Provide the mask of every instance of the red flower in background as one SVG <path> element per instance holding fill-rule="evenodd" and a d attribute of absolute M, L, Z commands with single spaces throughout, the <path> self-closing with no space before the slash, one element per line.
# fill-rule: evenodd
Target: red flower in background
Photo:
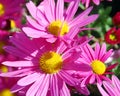
<path fill-rule="evenodd" d="M 112 20 L 114 25 L 119 26 L 120 28 L 120 12 L 118 12 L 113 16 Z"/>
<path fill-rule="evenodd" d="M 120 43 L 120 28 L 116 28 L 114 27 L 109 30 L 108 31 L 105 35 L 105 41 L 110 44 L 116 44 Z"/>

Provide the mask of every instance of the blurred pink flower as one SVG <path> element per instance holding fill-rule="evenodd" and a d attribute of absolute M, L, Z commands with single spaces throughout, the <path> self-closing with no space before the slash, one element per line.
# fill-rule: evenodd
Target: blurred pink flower
<path fill-rule="evenodd" d="M 0 0 L 0 29 L 4 30 L 8 29 L 6 30 L 10 29 L 9 30 L 12 28 L 16 27 L 20 27 L 21 23 L 21 19 L 19 18 L 22 18 L 22 9 L 23 11 L 22 4 L 26 3 L 25 2 L 25 0 Z"/>
<path fill-rule="evenodd" d="M 103 81 L 103 83 L 104 89 L 101 85 L 97 84 L 99 90 L 102 95 L 103 96 L 119 96 L 120 94 L 120 80 L 116 77 L 118 76 L 112 75 L 112 82 Z"/>
<path fill-rule="evenodd" d="M 92 49 L 90 45 L 86 45 L 81 48 L 82 52 L 80 57 L 76 62 L 84 64 L 88 64 L 90 68 L 90 71 L 83 73 L 81 73 L 79 74 L 84 76 L 84 78 L 81 84 L 83 86 L 87 84 L 95 84 L 97 83 L 102 84 L 103 79 L 104 80 L 109 81 L 111 80 L 105 75 L 109 74 L 113 74 L 113 73 L 109 71 L 114 68 L 114 66 L 115 68 L 117 64 L 114 64 L 109 66 L 105 65 L 105 61 L 109 58 L 112 53 L 112 49 L 107 52 L 106 50 L 106 46 L 105 42 L 100 48 L 100 45 L 97 43 L 94 50 Z"/>
<path fill-rule="evenodd" d="M 57 38 L 64 39 L 66 40 L 65 37 L 72 39 L 73 39 L 81 29 L 79 29 L 91 23 L 97 19 L 99 17 L 96 14 L 88 16 L 92 9 L 92 7 L 91 7 L 87 9 L 76 17 L 74 19 L 74 16 L 78 8 L 79 2 L 80 1 L 74 1 L 71 3 L 69 5 L 67 9 L 64 9 L 64 0 L 57 0 L 57 2 L 56 4 L 54 0 L 44 0 L 40 5 L 36 7 L 31 0 L 29 3 L 26 4 L 26 5 L 32 17 L 32 19 L 30 16 L 26 16 L 27 20 L 28 21 L 30 25 L 26 27 L 23 27 L 23 31 L 27 34 L 27 36 L 34 38 L 40 38 L 38 37 L 45 38 L 49 42 L 55 42 Z"/>
<path fill-rule="evenodd" d="M 89 7 L 90 3 L 93 2 L 95 5 L 99 5 L 100 4 L 100 1 L 103 1 L 103 0 L 79 0 L 82 4 L 85 4 L 86 9 L 87 7 Z M 75 0 L 65 0 L 66 2 L 72 2 L 72 1 L 75 1 Z M 112 1 L 112 0 L 108 0 L 108 1 Z M 76 0 L 77 1 L 77 0 Z"/>
<path fill-rule="evenodd" d="M 16 92 L 24 88 L 28 88 L 27 93 L 26 91 L 26 96 L 35 96 L 43 96 L 41 95 L 48 96 L 70 96 L 70 93 L 68 89 L 66 84 L 70 85 L 68 86 L 73 86 L 77 85 L 78 80 L 77 79 L 72 77 L 69 73 L 70 71 L 74 71 L 79 70 L 88 71 L 88 69 L 86 69 L 81 68 L 87 65 L 82 65 L 82 67 L 80 67 L 76 64 L 74 62 L 78 57 L 78 52 L 80 55 L 80 52 L 76 51 L 75 50 L 76 47 L 68 48 L 64 42 L 56 42 L 52 44 L 45 41 L 46 40 L 41 38 L 37 39 L 30 39 L 22 33 L 17 33 L 15 36 L 10 39 L 10 41 L 16 46 L 6 46 L 5 49 L 7 52 L 11 53 L 16 56 L 17 56 L 22 59 L 18 61 L 6 61 L 1 64 L 11 67 L 19 68 L 19 70 L 14 71 L 5 73 L 1 73 L 0 76 L 7 77 L 19 77 L 21 78 L 17 83 L 11 90 L 13 91 L 11 92 Z M 85 91 L 84 87 L 80 89 Z M 88 91 L 89 90 L 86 90 L 86 94 Z M 80 47 L 80 46 L 81 45 L 77 46 Z"/>

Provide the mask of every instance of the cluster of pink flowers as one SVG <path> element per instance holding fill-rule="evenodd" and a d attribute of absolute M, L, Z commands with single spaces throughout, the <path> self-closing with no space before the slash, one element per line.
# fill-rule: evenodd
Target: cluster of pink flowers
<path fill-rule="evenodd" d="M 77 11 L 80 0 L 73 0 L 69 2 L 67 7 L 65 7 L 65 0 L 57 0 L 55 3 L 55 0 L 44 0 L 37 6 L 31 1 L 25 4 L 30 14 L 26 16 L 27 24 L 17 31 L 16 33 L 8 35 L 9 37 L 9 43 L 7 37 L 7 43 L 4 47 L 0 44 L 4 48 L 1 52 L 5 51 L 11 54 L 13 60 L 6 59 L 1 62 L 0 83 L 1 83 L 0 88 L 1 88 L 0 92 L 0 96 L 15 96 L 13 95 L 20 96 L 71 96 L 72 91 L 72 87 L 80 93 L 78 94 L 89 95 L 91 94 L 88 88 L 89 85 L 96 85 L 100 91 L 102 95 L 107 96 L 117 96 L 111 94 L 120 94 L 120 87 L 119 89 L 120 82 L 117 77 L 113 75 L 111 80 L 107 75 L 115 74 L 111 70 L 117 66 L 117 63 L 108 65 L 106 63 L 107 59 L 112 55 L 113 49 L 107 50 L 105 42 L 101 45 L 97 42 L 94 48 L 88 42 L 93 38 L 79 36 L 79 32 L 80 33 L 85 30 L 90 30 L 85 26 L 93 22 L 98 18 L 98 14 L 90 14 L 93 7 L 89 7 L 78 15 L 75 15 Z M 7 0 L 4 1 L 0 0 L 0 20 L 2 20 L 1 26 L 1 33 L 3 36 L 8 29 L 4 30 L 8 26 L 3 24 L 5 19 L 6 23 L 10 22 L 11 26 L 13 21 L 18 19 L 19 17 L 18 14 L 15 12 L 18 12 L 21 18 L 22 13 L 20 13 L 22 10 L 21 6 L 17 6 L 25 2 L 21 0 L 17 0 L 8 6 L 8 2 Z M 12 14 L 13 12 L 13 17 L 17 15 L 18 18 L 14 19 L 7 17 L 11 16 L 6 14 Z M 100 0 L 93 0 L 94 4 L 99 4 Z M 90 0 L 86 0 L 87 8 Z M 6 39 L 4 37 L 0 35 L 2 39 Z M 103 89 L 103 85 L 107 91 L 107 92 Z M 111 90 L 113 86 L 115 91 Z M 85 3 L 85 0 L 82 0 L 83 3 Z M 7 7 L 10 10 L 7 11 Z"/>

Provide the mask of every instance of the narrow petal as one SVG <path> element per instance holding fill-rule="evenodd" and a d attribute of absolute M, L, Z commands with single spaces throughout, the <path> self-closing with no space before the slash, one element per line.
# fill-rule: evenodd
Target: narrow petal
<path fill-rule="evenodd" d="M 6 61 L 1 64 L 12 67 L 27 67 L 36 66 L 30 61 Z"/>
<path fill-rule="evenodd" d="M 51 96 L 59 96 L 60 92 L 59 94 L 60 91 L 59 86 L 58 78 L 56 74 L 52 75 L 51 76 L 50 80 L 51 86 L 50 85 L 51 89 L 50 87 L 51 90 Z"/>
<path fill-rule="evenodd" d="M 20 86 L 16 84 L 17 85 L 15 85 L 10 89 L 12 93 L 14 93 L 19 91 L 23 89 L 25 87 L 21 86 Z"/>
<path fill-rule="evenodd" d="M 99 43 L 96 43 L 95 50 L 95 59 L 97 59 L 99 58 L 98 55 L 99 57 L 100 47 Z"/>
<path fill-rule="evenodd" d="M 38 92 L 36 91 L 39 91 L 39 88 L 42 83 L 44 79 L 44 75 L 42 75 L 37 79 L 36 80 L 36 81 L 28 90 L 26 94 L 26 96 L 36 96 L 34 95 Z"/>
<path fill-rule="evenodd" d="M 67 72 L 61 70 L 58 74 L 66 83 L 72 86 L 74 86 L 76 84 L 75 79 L 70 76 Z"/>
<path fill-rule="evenodd" d="M 72 24 L 75 25 L 79 22 L 77 21 L 80 21 L 86 17 L 87 17 L 89 13 L 90 13 L 93 8 L 94 7 L 91 7 L 87 9 L 83 12 L 70 22 L 69 23 L 70 26 Z M 79 0 L 75 0 L 77 1 Z M 71 15 L 71 12 L 70 13 Z"/>
<path fill-rule="evenodd" d="M 62 20 L 63 18 L 64 5 L 64 0 L 57 0 L 56 11 L 56 20 Z"/>
<path fill-rule="evenodd" d="M 48 73 L 44 78 L 45 79 L 41 82 L 43 83 L 41 84 L 37 93 L 36 96 L 46 96 L 48 91 L 49 85 L 49 81 L 50 77 Z"/>
<path fill-rule="evenodd" d="M 26 86 L 34 82 L 38 79 L 40 75 L 36 73 L 32 73 L 34 74 L 29 74 L 28 76 L 24 77 L 17 82 L 18 85 L 22 86 Z"/>
<path fill-rule="evenodd" d="M 62 87 L 60 96 L 71 96 L 70 93 L 70 91 L 67 87 L 64 81 L 63 86 L 64 87 Z"/>
<path fill-rule="evenodd" d="M 105 88 L 110 95 L 111 96 L 116 96 L 115 90 L 114 90 L 112 85 L 108 82 L 103 82 L 103 84 Z"/>
<path fill-rule="evenodd" d="M 29 16 L 26 16 L 26 18 L 30 25 L 31 25 L 35 28 L 40 30 L 44 30 L 46 29 L 42 26 L 39 25 L 41 24 L 39 24 Z"/>
<path fill-rule="evenodd" d="M 105 92 L 101 85 L 100 86 L 97 82 L 97 87 L 102 95 L 103 96 L 108 96 L 110 95 L 106 93 L 108 92 Z"/>
<path fill-rule="evenodd" d="M 35 38 L 45 37 L 49 37 L 49 34 L 46 33 L 42 31 L 33 29 L 29 27 L 24 27 L 22 28 L 25 33 L 26 35 L 27 33 L 27 36 Z"/>
<path fill-rule="evenodd" d="M 76 0 L 73 1 L 71 2 L 68 7 L 65 14 L 65 20 L 68 21 L 72 20 L 72 19 L 74 16 L 78 8 L 79 2 L 79 0 L 74 1 Z M 76 3 L 76 1 L 77 1 L 77 2 Z"/>
<path fill-rule="evenodd" d="M 19 77 L 19 75 L 25 73 L 25 72 L 30 72 L 31 68 L 26 68 L 28 69 L 23 69 L 15 71 L 5 73 L 1 73 L 0 76 L 5 77 Z M 27 74 L 28 74 L 29 73 L 27 73 Z"/>
<path fill-rule="evenodd" d="M 45 15 L 46 17 L 49 22 L 53 22 L 55 20 L 54 13 L 53 14 L 55 5 L 54 0 L 51 0 L 47 1 L 49 0 L 44 0 L 44 5 L 45 9 L 44 7 Z"/>
<path fill-rule="evenodd" d="M 114 85 L 118 91 L 119 93 L 120 91 L 120 81 L 114 74 L 112 77 L 113 86 Z"/>
<path fill-rule="evenodd" d="M 104 42 L 101 47 L 98 59 L 101 60 L 102 56 L 106 53 L 106 44 Z"/>
<path fill-rule="evenodd" d="M 107 52 L 105 53 L 107 54 L 103 54 L 105 55 L 101 58 L 101 62 L 102 60 L 103 62 L 107 60 L 110 56 L 112 54 L 113 50 L 112 49 L 110 50 Z"/>
<path fill-rule="evenodd" d="M 26 6 L 28 10 L 34 19 L 35 17 L 36 19 L 36 12 L 37 8 L 31 0 L 30 2 L 26 4 Z"/>

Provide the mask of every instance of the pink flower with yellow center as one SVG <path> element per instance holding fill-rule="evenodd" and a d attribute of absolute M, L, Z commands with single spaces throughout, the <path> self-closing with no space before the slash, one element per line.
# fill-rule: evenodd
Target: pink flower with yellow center
<path fill-rule="evenodd" d="M 103 81 L 103 86 L 102 86 L 98 84 L 97 85 L 99 90 L 102 95 L 103 96 L 119 96 L 120 94 L 120 80 L 116 77 L 118 76 L 112 75 L 112 82 Z M 104 89 L 103 87 L 104 85 Z"/>
<path fill-rule="evenodd" d="M 102 44 L 101 48 L 100 45 L 97 43 L 94 50 L 93 50 L 89 44 L 85 46 L 84 46 L 81 48 L 82 52 L 81 56 L 80 57 L 77 62 L 79 63 L 88 64 L 90 69 L 91 70 L 86 73 L 85 71 L 85 75 L 85 76 L 81 84 L 82 85 L 91 84 L 95 84 L 96 82 L 100 84 L 102 84 L 103 79 L 104 80 L 109 81 L 111 80 L 105 75 L 109 74 L 113 74 L 113 73 L 109 71 L 114 68 L 117 65 L 115 64 L 108 66 L 107 65 L 106 63 L 105 65 L 105 61 L 109 58 L 112 53 L 112 49 L 107 52 L 106 49 L 106 44 Z M 83 75 L 84 75 L 84 74 L 80 74 Z"/>
<path fill-rule="evenodd" d="M 31 0 L 28 4 L 26 4 L 28 10 L 32 17 L 32 19 L 30 16 L 26 16 L 27 20 L 28 21 L 30 25 L 26 27 L 23 27 L 23 31 L 27 34 L 27 36 L 34 38 L 46 38 L 47 41 L 52 43 L 56 41 L 57 38 L 65 39 L 66 37 L 72 39 L 76 36 L 79 31 L 80 29 L 78 28 L 81 28 L 89 24 L 97 19 L 98 15 L 92 15 L 88 16 L 92 9 L 92 7 L 91 7 L 87 9 L 82 13 L 75 17 L 74 16 L 78 8 L 79 2 L 78 0 L 76 1 L 71 2 L 68 7 L 69 8 L 64 8 L 64 0 L 57 0 L 56 4 L 54 0 L 44 0 L 40 5 L 36 7 Z M 78 31 L 74 31 L 77 30 L 79 30 Z"/>
<path fill-rule="evenodd" d="M 8 52 L 20 58 L 22 58 L 18 61 L 6 61 L 1 64 L 11 67 L 19 68 L 18 69 L 18 70 L 10 72 L 5 73 L 1 73 L 0 76 L 7 77 L 17 77 L 21 78 L 17 83 L 11 90 L 13 91 L 11 92 L 16 92 L 23 89 L 23 88 L 27 88 L 26 96 L 70 96 L 70 93 L 68 87 L 67 89 L 67 85 L 71 86 L 75 86 L 77 84 L 78 80 L 72 77 L 69 73 L 77 70 L 81 70 L 88 71 L 88 69 L 83 69 L 83 68 L 78 66 L 78 68 L 76 63 L 74 63 L 78 57 L 78 53 L 80 53 L 79 51 L 75 51 L 75 47 L 70 48 L 67 48 L 66 44 L 63 43 L 65 42 L 58 42 L 52 43 L 46 42 L 46 40 L 42 38 L 36 39 L 30 39 L 25 35 L 22 33 L 17 33 L 15 36 L 10 39 L 10 41 L 16 46 L 6 46 L 5 49 Z M 89 92 L 88 91 L 86 87 L 80 89 L 85 91 L 83 92 L 88 95 Z"/>

